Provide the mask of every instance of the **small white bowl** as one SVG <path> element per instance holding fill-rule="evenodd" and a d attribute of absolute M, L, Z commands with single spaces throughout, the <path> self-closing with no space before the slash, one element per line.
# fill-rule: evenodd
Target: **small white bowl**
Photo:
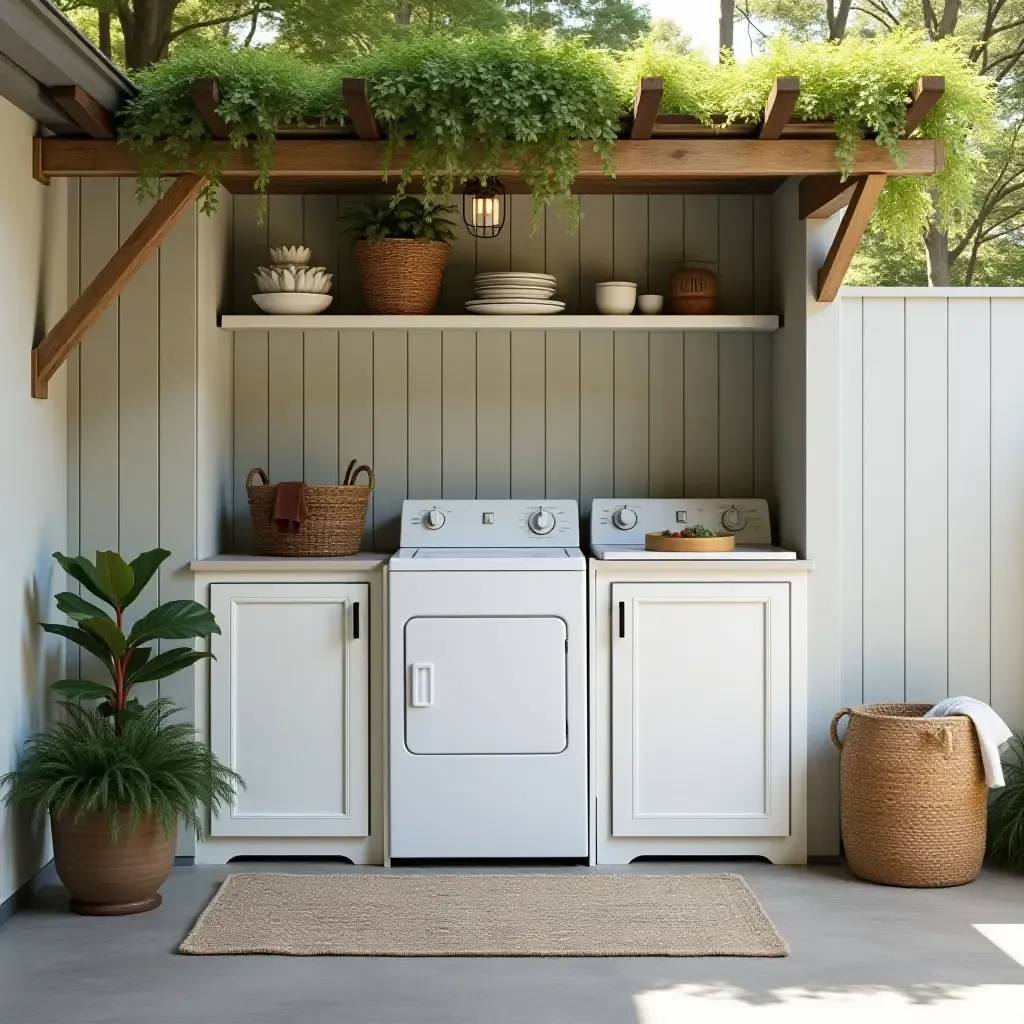
<path fill-rule="evenodd" d="M 604 315 L 628 315 L 632 313 L 636 302 L 637 284 L 630 282 L 601 282 L 596 285 L 596 303 L 599 312 Z"/>
<path fill-rule="evenodd" d="M 332 296 L 328 294 L 294 292 L 259 293 L 252 296 L 254 302 L 265 313 L 275 315 L 306 315 L 317 314 L 328 308 L 332 301 Z"/>
<path fill-rule="evenodd" d="M 659 294 L 644 294 L 639 296 L 637 302 L 640 313 L 647 315 L 653 315 L 658 314 L 662 311 L 664 303 L 664 297 Z"/>

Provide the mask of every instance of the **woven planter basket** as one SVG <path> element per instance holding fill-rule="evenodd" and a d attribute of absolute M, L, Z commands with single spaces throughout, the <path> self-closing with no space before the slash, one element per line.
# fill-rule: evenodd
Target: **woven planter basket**
<path fill-rule="evenodd" d="M 298 532 L 280 532 L 272 518 L 276 489 L 262 468 L 251 469 L 246 480 L 246 487 L 257 548 L 260 554 L 275 556 L 338 556 L 354 554 L 360 550 L 368 503 L 374 487 L 374 473 L 367 465 L 356 467 L 353 459 L 346 474 L 346 485 L 307 485 L 305 489 L 306 518 Z M 368 479 L 367 485 L 351 483 L 364 471 Z M 258 476 L 262 483 L 254 483 Z"/>
<path fill-rule="evenodd" d="M 449 251 L 448 243 L 408 239 L 386 239 L 375 246 L 363 240 L 355 244 L 355 253 L 368 314 L 423 315 L 432 313 L 439 298 L 443 275 Z"/>
<path fill-rule="evenodd" d="M 973 722 L 964 716 L 923 719 L 931 704 L 881 703 L 841 709 L 832 720 L 832 739 L 841 752 L 841 828 L 846 857 L 853 874 L 872 882 L 909 887 L 954 886 L 974 880 L 980 869 L 985 851 L 988 792 Z M 851 717 L 844 741 L 838 740 L 838 724 L 844 715 Z"/>

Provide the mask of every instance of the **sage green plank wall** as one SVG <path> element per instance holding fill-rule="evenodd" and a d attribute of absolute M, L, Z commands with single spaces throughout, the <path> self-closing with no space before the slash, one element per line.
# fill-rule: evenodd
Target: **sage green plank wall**
<path fill-rule="evenodd" d="M 540 320 L 536 330 L 496 331 L 482 318 L 476 331 L 238 331 L 233 338 L 233 547 L 242 551 L 252 546 L 243 478 L 251 467 L 262 466 L 274 480 L 303 477 L 310 482 L 336 483 L 352 458 L 374 465 L 378 483 L 363 544 L 381 550 L 395 548 L 403 497 L 576 497 L 584 507 L 601 495 L 771 495 L 771 342 L 770 335 L 695 333 L 637 330 L 567 332 Z M 476 240 L 461 230 L 447 268 L 439 312 L 460 312 L 477 271 L 517 269 L 555 273 L 568 311 L 594 313 L 594 283 L 622 277 L 665 293 L 672 275 L 683 262 L 707 265 L 719 273 L 722 312 L 771 312 L 771 199 L 765 196 L 581 196 L 581 222 L 574 233 L 554 211 L 544 211 L 534 234 L 530 197 L 511 196 L 506 227 L 496 239 Z M 351 244 L 337 231 L 336 219 L 352 197 L 272 196 L 263 223 L 258 222 L 254 197 L 237 195 L 233 201 L 233 312 L 253 312 L 253 269 L 267 262 L 270 244 L 307 244 L 315 262 L 337 274 L 332 313 L 363 312 Z"/>
<path fill-rule="evenodd" d="M 231 547 L 234 537 L 232 479 L 232 336 L 217 327 L 216 316 L 230 290 L 233 203 L 224 193 L 219 214 L 210 219 L 192 210 L 174 227 L 159 251 L 139 272 L 70 357 L 68 367 L 68 549 L 92 557 L 97 549 L 116 549 L 129 558 L 158 544 L 173 553 L 131 611 L 140 615 L 158 603 L 193 596 L 190 560 Z M 87 285 L 140 220 L 151 203 L 137 204 L 131 180 L 88 179 L 69 181 L 68 270 L 69 301 Z M 141 698 L 170 697 L 190 719 L 193 711 L 192 674 L 190 670 L 144 688 Z M 75 649 L 69 651 L 68 675 L 102 678 L 105 670 Z M 184 839 L 178 853 L 191 852 Z"/>
<path fill-rule="evenodd" d="M 1019 525 L 1024 502 L 1024 409 L 1019 394 L 1024 372 L 1024 354 L 1020 326 L 1024 319 L 1024 293 L 1019 289 L 950 289 L 936 296 L 923 289 L 848 289 L 842 293 L 841 389 L 842 625 L 841 704 L 899 701 L 935 702 L 948 696 L 969 695 L 990 703 L 1012 728 L 1024 729 L 1024 631 L 1020 628 L 1024 602 L 1024 536 Z"/>

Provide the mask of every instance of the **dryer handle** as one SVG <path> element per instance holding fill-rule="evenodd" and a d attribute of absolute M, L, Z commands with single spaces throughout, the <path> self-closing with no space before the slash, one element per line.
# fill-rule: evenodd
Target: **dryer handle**
<path fill-rule="evenodd" d="M 434 665 L 430 663 L 413 663 L 411 667 L 411 706 L 416 707 L 428 707 L 434 704 Z"/>

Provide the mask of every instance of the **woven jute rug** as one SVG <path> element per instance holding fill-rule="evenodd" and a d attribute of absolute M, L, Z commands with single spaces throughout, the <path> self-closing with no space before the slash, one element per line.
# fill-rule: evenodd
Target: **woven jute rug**
<path fill-rule="evenodd" d="M 380 874 L 302 875 L 267 873 L 237 874 L 228 877 L 180 947 L 182 953 L 201 955 L 252 954 L 386 956 L 787 956 L 788 949 L 742 877 L 734 874 L 605 875 L 568 873 L 560 874 Z"/>

